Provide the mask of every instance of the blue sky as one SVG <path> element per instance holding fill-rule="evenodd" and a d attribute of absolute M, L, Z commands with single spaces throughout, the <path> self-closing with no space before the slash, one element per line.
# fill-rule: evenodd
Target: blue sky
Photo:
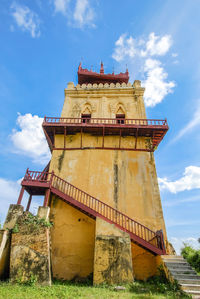
<path fill-rule="evenodd" d="M 200 198 L 199 194 L 200 184 L 200 137 L 199 133 L 200 117 L 200 40 L 199 36 L 200 18 L 200 0 L 187 1 L 183 0 L 170 1 L 98 0 L 37 0 L 33 1 L 19 0 L 15 1 L 1 0 L 0 5 L 0 99 L 1 103 L 0 116 L 0 175 L 1 199 L 0 219 L 3 223 L 9 203 L 15 203 L 20 187 L 20 181 L 27 167 L 31 169 L 42 169 L 49 158 L 49 152 L 40 128 L 43 116 L 60 116 L 64 98 L 64 89 L 69 81 L 77 82 L 77 72 L 78 64 L 82 60 L 83 66 L 99 71 L 100 61 L 104 62 L 105 72 L 124 72 L 127 64 L 130 74 L 130 83 L 137 79 L 146 87 L 145 100 L 148 118 L 167 118 L 170 129 L 155 153 L 157 172 L 159 179 L 163 207 L 169 240 L 179 249 L 184 240 L 197 247 L 197 239 L 200 235 Z"/>

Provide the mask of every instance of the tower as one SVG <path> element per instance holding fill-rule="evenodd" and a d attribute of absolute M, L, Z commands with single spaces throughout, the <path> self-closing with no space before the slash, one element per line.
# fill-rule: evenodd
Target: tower
<path fill-rule="evenodd" d="M 65 90 L 65 100 L 60 118 L 52 117 L 44 117 L 43 129 L 52 154 L 50 163 L 42 173 L 36 173 L 28 170 L 22 182 L 22 189 L 18 201 L 20 205 L 24 190 L 28 191 L 30 195 L 45 195 L 44 206 L 50 206 L 50 218 L 54 223 L 51 233 L 51 258 L 53 277 L 70 280 L 79 277 L 84 278 L 94 272 L 94 283 L 105 282 L 130 281 L 134 276 L 139 279 L 145 279 L 155 274 L 159 261 L 159 256 L 167 252 L 167 238 L 161 203 L 153 153 L 169 128 L 166 120 L 147 120 L 143 98 L 144 91 L 139 80 L 134 81 L 133 85 L 128 83 L 129 77 L 128 69 L 125 73 L 115 74 L 105 74 L 102 62 L 99 74 L 82 68 L 80 63 L 78 70 L 78 85 L 70 82 Z"/>

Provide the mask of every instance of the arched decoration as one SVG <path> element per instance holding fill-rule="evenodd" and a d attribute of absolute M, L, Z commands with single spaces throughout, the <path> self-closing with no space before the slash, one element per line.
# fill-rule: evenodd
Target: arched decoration
<path fill-rule="evenodd" d="M 124 124 L 126 116 L 125 109 L 123 105 L 122 104 L 118 104 L 116 108 L 115 112 L 117 123 L 122 124 Z"/>
<path fill-rule="evenodd" d="M 86 103 L 83 108 L 81 114 L 81 118 L 83 123 L 90 122 L 90 121 L 92 114 L 92 108 L 90 104 L 88 103 Z"/>

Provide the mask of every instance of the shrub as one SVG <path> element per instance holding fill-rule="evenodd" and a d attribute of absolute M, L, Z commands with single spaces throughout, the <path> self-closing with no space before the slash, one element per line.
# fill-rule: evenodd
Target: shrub
<path fill-rule="evenodd" d="M 192 267 L 194 267 L 197 272 L 200 272 L 200 250 L 196 250 L 190 246 L 188 244 L 184 243 L 184 248 L 182 248 L 181 253 L 183 256 L 188 262 Z"/>

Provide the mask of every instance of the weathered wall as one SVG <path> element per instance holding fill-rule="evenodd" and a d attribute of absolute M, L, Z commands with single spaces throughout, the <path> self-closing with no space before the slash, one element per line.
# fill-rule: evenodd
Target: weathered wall
<path fill-rule="evenodd" d="M 82 113 L 91 113 L 93 118 L 115 118 L 117 113 L 122 114 L 123 112 L 126 116 L 126 118 L 146 118 L 146 114 L 143 99 L 144 88 L 141 88 L 139 81 L 135 81 L 133 86 L 130 84 L 126 85 L 125 83 L 125 88 L 117 85 L 113 85 L 107 88 L 102 85 L 96 85 L 95 84 L 96 88 L 92 87 L 83 87 L 78 85 L 75 87 L 73 83 L 69 83 L 67 89 L 65 89 L 65 99 L 62 112 L 61 117 L 80 117 Z"/>
<path fill-rule="evenodd" d="M 89 134 L 83 134 L 83 146 L 91 148 L 90 149 L 78 150 L 53 150 L 50 167 L 55 173 L 64 179 L 93 196 L 105 202 L 155 231 L 162 229 L 166 239 L 166 233 L 161 204 L 153 153 L 134 151 L 91 149 L 93 146 L 101 146 L 102 142 L 102 137 L 93 136 Z M 51 206 L 51 212 L 56 224 L 52 231 L 52 252 L 53 272 L 55 277 L 67 279 L 71 279 L 76 276 L 86 276 L 92 271 L 93 265 L 94 237 L 95 225 L 94 221 L 68 205 L 57 199 Z M 143 98 L 144 89 L 140 87 L 140 83 L 136 81 L 133 87 L 131 85 L 123 87 L 82 87 L 78 86 L 74 87 L 73 83 L 68 84 L 68 88 L 65 91 L 65 99 L 61 117 L 80 117 L 82 113 L 91 113 L 92 118 L 115 118 L 117 113 L 124 113 L 127 118 L 146 118 L 146 116 Z M 80 134 L 66 136 L 66 147 L 71 148 L 76 147 L 80 147 Z M 119 143 L 119 136 L 105 136 L 104 146 L 118 147 Z M 135 145 L 135 137 L 121 137 L 121 146 L 132 147 Z M 56 135 L 55 140 L 56 147 L 63 147 L 64 141 L 64 136 Z M 138 138 L 138 147 L 143 148 L 148 147 L 148 139 L 142 138 Z M 152 263 L 149 263 L 147 267 L 152 267 Z M 86 219 L 82 222 L 77 219 Z M 144 274 L 144 278 L 150 274 Z"/>
<path fill-rule="evenodd" d="M 61 279 L 70 280 L 76 278 L 81 278 L 86 277 L 93 272 L 94 246 L 95 230 L 95 221 L 57 198 L 53 197 L 51 203 L 50 219 L 54 222 L 54 226 L 51 229 L 51 245 L 52 267 L 53 277 Z"/>
<path fill-rule="evenodd" d="M 110 284 L 116 284 L 128 282 L 133 282 L 133 269 L 132 264 L 131 245 L 130 236 L 113 225 L 97 217 L 96 222 L 95 250 L 94 259 L 94 273 L 93 280 L 94 284 L 100 284 L 106 282 Z"/>
<path fill-rule="evenodd" d="M 15 282 L 17 281 L 26 282 L 32 280 L 36 280 L 40 284 L 47 285 L 51 284 L 50 252 L 49 235 L 49 229 L 45 227 L 39 226 L 35 226 L 34 224 L 25 222 L 27 218 L 28 213 L 24 213 L 24 214 L 18 221 L 18 232 L 12 234 L 11 246 L 10 263 L 10 279 Z"/>
<path fill-rule="evenodd" d="M 158 272 L 158 268 L 159 262 L 157 256 L 154 255 L 136 244 L 132 243 L 131 245 L 132 255 L 132 261 L 134 272 L 135 278 L 139 280 L 145 280 L 157 274 Z"/>
<path fill-rule="evenodd" d="M 13 229 L 16 223 L 23 213 L 23 207 L 20 205 L 11 204 L 9 207 L 7 215 L 2 230 L 0 230 L 0 279 L 4 279 L 9 277 L 10 256 L 10 252 L 11 234 L 10 230 Z"/>
<path fill-rule="evenodd" d="M 165 228 L 156 173 L 153 154 L 147 152 L 143 152 L 104 150 L 92 150 L 87 150 L 63 151 L 58 150 L 53 152 L 51 163 L 51 168 L 55 173 L 74 185 L 113 207 L 118 209 L 132 218 L 147 226 L 153 230 L 163 229 L 165 234 Z"/>

